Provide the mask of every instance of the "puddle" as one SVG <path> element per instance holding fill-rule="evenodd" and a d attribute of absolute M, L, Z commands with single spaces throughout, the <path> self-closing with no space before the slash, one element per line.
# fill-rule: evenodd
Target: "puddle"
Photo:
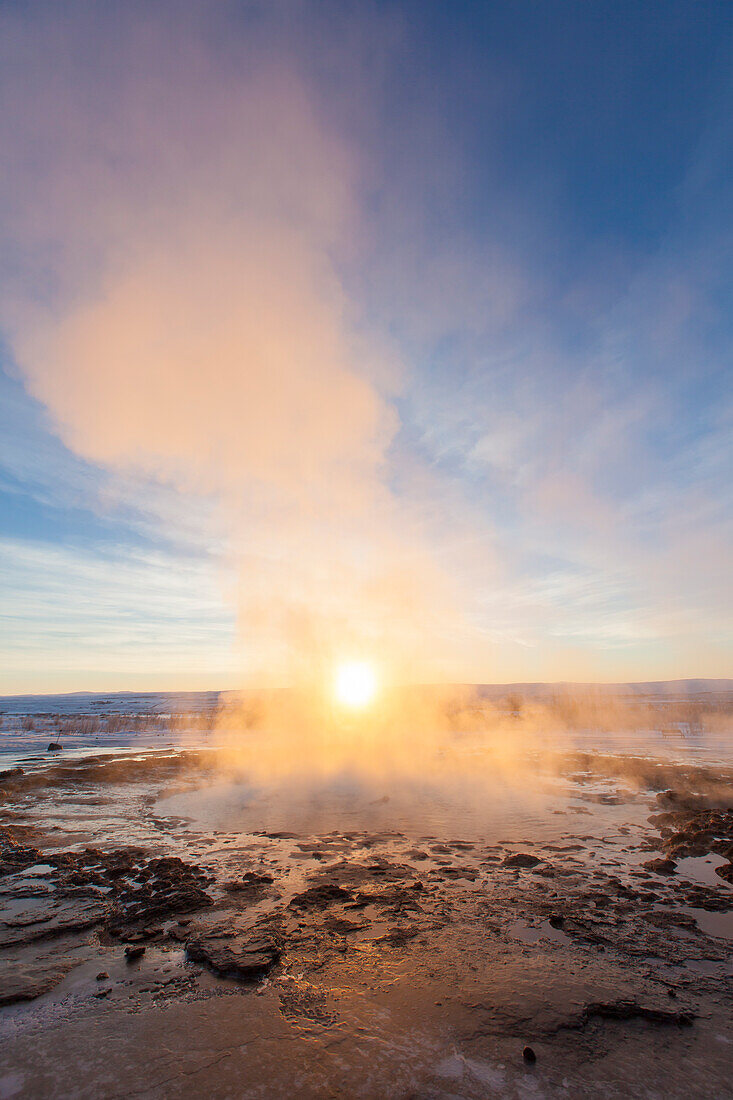
<path fill-rule="evenodd" d="M 681 906 L 680 910 L 694 918 L 699 928 L 708 935 L 733 941 L 733 911 L 723 912 L 710 912 L 703 909 Z"/>
<path fill-rule="evenodd" d="M 730 861 L 715 852 L 709 855 L 698 857 L 688 857 L 677 861 L 677 873 L 697 883 L 713 887 L 722 887 L 733 891 L 733 884 L 729 883 L 716 873 L 716 868 L 725 865 Z"/>
<path fill-rule="evenodd" d="M 672 907 L 668 906 L 655 906 L 655 911 L 669 913 L 673 912 L 683 914 L 692 917 L 700 930 L 708 936 L 731 940 L 733 940 L 733 909 L 725 912 L 715 912 L 679 904 Z"/>
<path fill-rule="evenodd" d="M 560 944 L 567 945 L 572 942 L 571 938 L 563 931 L 552 926 L 547 919 L 536 925 L 532 925 L 524 919 L 518 918 L 509 925 L 507 930 L 510 936 L 527 944 L 532 944 L 547 940 Z"/>

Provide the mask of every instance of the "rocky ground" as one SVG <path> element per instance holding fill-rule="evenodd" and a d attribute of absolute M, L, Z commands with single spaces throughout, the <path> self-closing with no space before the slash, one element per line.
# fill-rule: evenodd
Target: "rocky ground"
<path fill-rule="evenodd" d="M 623 786 L 625 765 L 617 760 L 565 760 L 575 793 L 553 811 L 562 817 L 562 838 L 427 835 L 412 828 L 383 830 L 206 832 L 193 820 L 163 812 L 171 782 L 195 789 L 216 771 L 212 753 L 167 754 L 70 762 L 0 775 L 0 1097 L 415 1097 L 733 1097 L 730 1070 L 733 1035 L 733 781 L 719 772 L 648 765 L 641 791 Z"/>

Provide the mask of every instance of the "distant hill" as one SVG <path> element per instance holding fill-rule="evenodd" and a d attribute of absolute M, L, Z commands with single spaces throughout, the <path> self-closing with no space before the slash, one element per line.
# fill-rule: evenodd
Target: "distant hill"
<path fill-rule="evenodd" d="M 203 711 L 215 708 L 220 698 L 220 692 L 190 692 L 172 693 L 154 692 L 140 693 L 124 692 L 108 693 L 77 692 L 65 694 L 47 694 L 0 696 L 0 714 L 97 714 L 104 715 L 118 713 L 139 714 Z"/>
<path fill-rule="evenodd" d="M 182 692 L 176 693 L 154 692 L 137 693 L 127 692 L 105 693 L 77 692 L 66 694 L 0 696 L 0 715 L 25 714 L 138 714 L 210 711 L 231 692 Z M 558 695 L 596 693 L 640 699 L 705 701 L 733 698 L 733 679 L 680 679 L 680 680 L 621 683 L 579 683 L 573 682 L 535 683 L 475 684 L 455 685 L 462 690 L 475 693 L 480 699 L 501 699 L 511 694 L 538 700 L 548 699 Z"/>
<path fill-rule="evenodd" d="M 630 697 L 637 698 L 701 700 L 712 697 L 733 696 L 733 679 L 680 679 L 676 680 L 620 683 L 593 683 L 571 682 L 493 684 L 475 685 L 475 690 L 482 698 L 495 699 L 511 694 L 537 699 L 545 699 L 561 694 L 597 693 L 618 697 Z M 474 685 L 465 685 L 469 690 Z"/>

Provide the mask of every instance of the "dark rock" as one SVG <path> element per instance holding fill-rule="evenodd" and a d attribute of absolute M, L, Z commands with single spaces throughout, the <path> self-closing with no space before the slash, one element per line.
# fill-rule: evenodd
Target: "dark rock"
<path fill-rule="evenodd" d="M 160 928 L 151 927 L 143 927 L 138 931 L 129 933 L 126 937 L 130 943 L 144 943 L 160 933 Z"/>
<path fill-rule="evenodd" d="M 640 914 L 641 918 L 646 922 L 660 929 L 671 928 L 673 929 L 682 928 L 690 932 L 695 933 L 699 931 L 695 918 L 687 914 L 681 913 L 674 911 L 664 911 L 660 910 Z"/>
<path fill-rule="evenodd" d="M 130 963 L 140 958 L 145 953 L 146 949 L 144 945 L 137 945 L 133 946 L 127 946 L 125 949 L 125 957 L 127 962 Z"/>
<path fill-rule="evenodd" d="M 24 774 L 23 770 L 19 765 L 11 768 L 0 771 L 0 784 L 3 784 L 7 781 L 9 781 Z"/>
<path fill-rule="evenodd" d="M 261 885 L 268 885 L 274 883 L 274 878 L 271 874 L 267 873 L 248 872 L 243 875 L 242 881 L 245 883 Z"/>
<path fill-rule="evenodd" d="M 250 939 L 247 934 L 231 935 L 224 930 L 206 935 L 191 941 L 186 946 L 187 956 L 190 960 L 204 964 L 220 976 L 233 978 L 246 982 L 260 980 L 281 958 L 281 949 L 270 936 L 254 934 Z"/>
<path fill-rule="evenodd" d="M 320 885 L 312 887 L 293 897 L 290 903 L 290 907 L 303 909 L 324 908 L 332 904 L 349 901 L 352 899 L 352 893 L 334 883 L 325 883 Z"/>
<path fill-rule="evenodd" d="M 402 947 L 418 935 L 418 930 L 413 928 L 393 928 L 385 935 L 374 942 L 383 943 L 393 947 Z"/>
<path fill-rule="evenodd" d="M 324 921 L 323 929 L 342 935 L 346 935 L 354 932 L 363 930 L 367 924 L 352 922 L 346 919 L 329 916 Z"/>
<path fill-rule="evenodd" d="M 418 901 L 418 892 L 409 887 L 405 888 L 398 885 L 393 885 L 379 892 L 360 891 L 355 901 L 346 907 L 351 908 L 363 908 L 367 905 L 372 904 L 391 912 L 394 916 L 398 916 L 405 911 L 423 911 Z"/>
<path fill-rule="evenodd" d="M 0 875 L 18 872 L 37 862 L 46 862 L 56 869 L 57 891 L 52 895 L 35 900 L 26 908 L 33 911 L 31 919 L 26 915 L 22 921 L 6 921 L 0 931 L 0 939 L 4 945 L 83 930 L 103 921 L 110 933 L 130 941 L 148 939 L 160 934 L 160 923 L 171 915 L 210 906 L 214 901 L 202 887 L 211 880 L 202 870 L 175 857 L 168 857 L 146 860 L 144 849 L 131 847 L 110 852 L 89 848 L 82 852 L 56 852 L 45 855 L 38 848 L 22 846 L 8 830 L 0 830 Z M 103 885 L 111 888 L 103 898 L 95 888 Z"/>
<path fill-rule="evenodd" d="M 562 914 L 551 914 L 548 919 L 550 926 L 556 929 L 562 929 L 564 925 L 565 919 Z"/>
<path fill-rule="evenodd" d="M 671 859 L 657 858 L 645 862 L 642 866 L 646 869 L 655 873 L 668 875 L 676 872 L 676 862 Z"/>
<path fill-rule="evenodd" d="M 8 962 L 3 964 L 2 984 L 0 986 L 0 1006 L 31 1000 L 49 991 L 57 985 L 75 964 L 73 959 L 62 959 L 56 964 L 35 963 L 27 964 Z"/>
<path fill-rule="evenodd" d="M 119 850 L 102 857 L 101 862 L 103 865 L 105 874 L 109 878 L 116 879 L 131 874 L 136 867 L 139 857 L 142 853 L 138 853 L 131 850 Z"/>
<path fill-rule="evenodd" d="M 246 872 L 241 879 L 228 881 L 223 884 L 223 889 L 231 893 L 242 894 L 245 898 L 253 900 L 263 895 L 266 887 L 275 883 L 272 875 L 266 873 Z"/>
<path fill-rule="evenodd" d="M 667 790 L 658 793 L 656 797 L 657 803 L 666 809 L 676 812 L 684 811 L 694 813 L 700 812 L 708 808 L 708 804 L 703 796 L 681 791 Z"/>
<path fill-rule="evenodd" d="M 58 892 L 53 894 L 40 896 L 18 895 L 26 904 L 23 913 L 14 918 L 9 916 L 0 923 L 0 948 L 84 931 L 101 923 L 108 909 L 105 902 L 96 897 L 66 897 Z"/>
<path fill-rule="evenodd" d="M 58 751 L 62 750 L 62 745 L 58 742 L 50 742 L 46 750 L 50 752 L 53 751 Z"/>
<path fill-rule="evenodd" d="M 446 866 L 430 873 L 436 878 L 451 879 L 465 879 L 471 881 L 475 881 L 479 873 L 478 869 L 473 867 L 450 866 Z"/>
<path fill-rule="evenodd" d="M 519 868 L 533 868 L 542 861 L 537 857 L 527 853 L 514 853 L 505 857 L 502 863 L 503 866 Z"/>
<path fill-rule="evenodd" d="M 24 846 L 13 836 L 9 830 L 1 829 L 0 834 L 0 877 L 6 875 L 13 874 L 42 860 L 42 853 L 38 848 L 30 846 Z"/>
<path fill-rule="evenodd" d="M 662 846 L 669 857 L 676 858 L 705 855 L 711 852 L 717 852 L 731 859 L 729 851 L 733 842 L 733 806 L 729 792 L 710 797 L 671 790 L 657 794 L 657 801 L 663 812 L 652 816 L 649 820 L 659 829 L 663 839 Z"/>
<path fill-rule="evenodd" d="M 144 874 L 144 880 L 138 885 L 123 884 L 117 891 L 114 901 L 114 906 L 107 923 L 109 933 L 127 939 L 136 934 L 143 934 L 146 939 L 155 932 L 150 926 L 175 914 L 211 906 L 214 899 L 201 887 L 211 879 L 197 867 L 186 863 L 177 857 L 164 857 L 151 860 L 144 867 L 138 867 L 135 877 L 139 879 Z M 121 859 L 115 866 L 123 873 L 121 868 L 127 866 L 127 860 Z M 126 874 L 131 877 L 132 866 Z"/>
<path fill-rule="evenodd" d="M 714 868 L 717 875 L 729 883 L 733 884 L 733 862 Z"/>
<path fill-rule="evenodd" d="M 101 981 L 105 980 L 109 978 L 109 974 L 105 971 L 100 971 L 96 976 L 96 981 Z"/>
<path fill-rule="evenodd" d="M 536 1054 L 534 1050 L 529 1046 L 525 1046 L 522 1053 L 524 1060 L 528 1063 L 532 1064 L 536 1062 Z"/>

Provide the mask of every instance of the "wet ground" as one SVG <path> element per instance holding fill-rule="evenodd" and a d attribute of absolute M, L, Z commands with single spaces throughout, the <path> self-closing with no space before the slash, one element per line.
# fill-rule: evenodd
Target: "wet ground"
<path fill-rule="evenodd" d="M 508 770 L 473 741 L 449 747 L 467 766 L 446 770 L 451 780 L 362 778 L 356 771 L 314 780 L 298 774 L 257 786 L 213 748 L 97 751 L 8 757 L 0 783 L 0 1097 L 452 1097 L 733 1097 L 730 1069 L 733 1052 L 733 775 L 720 760 L 700 754 L 569 751 L 519 752 Z"/>

